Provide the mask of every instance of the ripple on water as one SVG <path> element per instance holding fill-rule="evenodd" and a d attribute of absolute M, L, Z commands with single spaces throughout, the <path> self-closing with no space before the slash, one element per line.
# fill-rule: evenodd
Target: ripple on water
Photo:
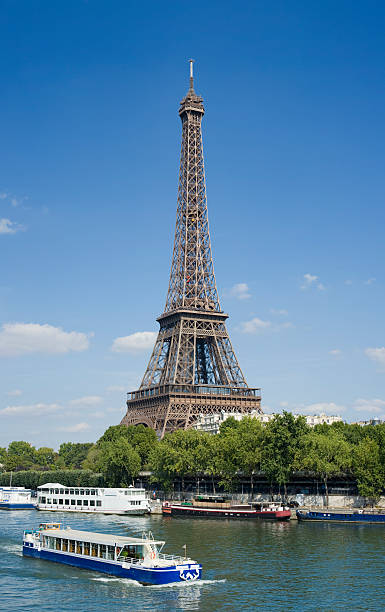
<path fill-rule="evenodd" d="M 21 543 L 23 529 L 33 527 L 45 520 L 52 521 L 52 514 L 31 511 L 20 513 L 0 513 L 0 593 L 1 609 L 7 611 L 29 610 L 71 612 L 76 609 L 86 612 L 120 612 L 123 607 L 134 611 L 198 610 L 204 612 L 241 610 L 247 612 L 260 608 L 264 611 L 298 610 L 302 612 L 352 610 L 383 610 L 383 562 L 385 551 L 385 529 L 347 525 L 289 524 L 204 520 L 168 519 L 161 517 L 135 517 L 131 518 L 58 514 L 55 519 L 78 529 L 137 536 L 144 530 L 152 530 L 156 538 L 167 540 L 167 552 L 177 553 L 186 543 L 189 555 L 202 563 L 204 579 L 196 582 L 144 587 L 137 582 L 37 560 L 22 558 Z"/>

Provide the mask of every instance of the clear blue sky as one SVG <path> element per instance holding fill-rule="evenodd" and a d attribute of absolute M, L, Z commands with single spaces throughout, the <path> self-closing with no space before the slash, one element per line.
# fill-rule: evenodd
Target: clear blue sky
<path fill-rule="evenodd" d="M 340 413 L 348 421 L 385 415 L 384 259 L 385 7 L 381 2 L 239 2 L 213 1 L 198 5 L 178 2 L 82 1 L 2 1 L 0 18 L 1 101 L 0 106 L 0 445 L 17 438 L 56 448 L 61 441 L 95 440 L 108 425 L 118 423 L 124 413 L 125 392 L 137 387 L 147 365 L 152 339 L 140 333 L 158 331 L 155 319 L 164 309 L 174 231 L 180 143 L 179 102 L 188 88 L 188 57 L 195 57 L 196 91 L 204 97 L 206 112 L 203 122 L 208 202 L 215 268 L 222 306 L 230 315 L 228 326 L 234 347 L 250 386 L 262 387 L 264 409 L 268 412 L 282 410 Z"/>

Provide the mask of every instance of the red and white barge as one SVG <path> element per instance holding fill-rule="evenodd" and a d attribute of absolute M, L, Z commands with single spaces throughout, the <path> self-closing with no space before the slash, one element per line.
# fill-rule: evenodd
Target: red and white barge
<path fill-rule="evenodd" d="M 291 512 L 288 507 L 274 503 L 259 502 L 255 502 L 247 504 L 236 504 L 224 496 L 198 496 L 194 499 L 190 501 L 178 502 L 164 502 L 162 506 L 162 513 L 166 516 L 177 516 L 234 519 L 258 519 L 283 521 L 290 520 L 291 516 Z"/>

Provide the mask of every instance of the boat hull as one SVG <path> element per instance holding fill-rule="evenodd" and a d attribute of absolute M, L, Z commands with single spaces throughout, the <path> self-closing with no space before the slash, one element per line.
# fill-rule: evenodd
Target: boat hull
<path fill-rule="evenodd" d="M 36 507 L 34 504 L 30 503 L 24 503 L 26 504 L 20 503 L 15 502 L 17 503 L 0 502 L 0 510 L 19 510 L 32 509 Z"/>
<path fill-rule="evenodd" d="M 291 512 L 286 510 L 279 511 L 269 511 L 243 510 L 228 508 L 223 509 L 215 508 L 201 508 L 189 506 L 168 505 L 170 506 L 163 506 L 162 512 L 166 516 L 178 516 L 211 518 L 234 519 L 255 519 L 284 521 L 291 519 Z"/>
<path fill-rule="evenodd" d="M 86 557 L 79 555 L 71 555 L 63 552 L 44 549 L 40 549 L 23 545 L 23 555 L 29 557 L 35 558 L 68 565 L 91 571 L 95 571 L 123 578 L 134 580 L 146 585 L 159 585 L 180 582 L 192 582 L 200 579 L 202 570 L 200 564 L 188 564 L 164 568 L 150 568 L 130 566 L 113 561 L 106 561 L 98 558 Z"/>
<path fill-rule="evenodd" d="M 385 514 L 359 513 L 346 513 L 324 512 L 304 512 L 297 510 L 296 514 L 299 521 L 316 522 L 350 523 L 353 524 L 381 524 L 385 526 Z"/>
<path fill-rule="evenodd" d="M 73 509 L 66 507 L 55 508 L 42 506 L 38 504 L 35 509 L 46 512 L 48 511 L 53 512 L 75 512 L 83 514 L 87 513 L 88 514 L 123 515 L 130 515 L 141 516 L 149 513 L 148 509 L 119 510 L 105 510 L 101 509 L 94 510 L 87 508 L 88 509 L 77 508 Z"/>

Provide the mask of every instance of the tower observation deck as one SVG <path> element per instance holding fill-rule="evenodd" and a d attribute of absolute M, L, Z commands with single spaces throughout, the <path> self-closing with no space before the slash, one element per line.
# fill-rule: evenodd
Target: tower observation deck
<path fill-rule="evenodd" d="M 262 412 L 260 406 L 261 398 L 260 389 L 248 387 L 232 347 L 225 325 L 228 315 L 221 310 L 215 279 L 208 222 L 201 124 L 204 113 L 203 99 L 194 92 L 193 60 L 190 60 L 190 88 L 180 104 L 179 114 L 182 122 L 182 138 L 176 223 L 174 244 L 168 292 L 164 312 L 157 318 L 160 328 L 151 357 L 139 389 L 128 394 L 126 414 L 120 423 L 127 425 L 144 424 L 155 429 L 161 438 L 167 432 L 191 427 L 201 414 L 217 413 L 221 411 L 248 413 L 255 411 Z"/>

